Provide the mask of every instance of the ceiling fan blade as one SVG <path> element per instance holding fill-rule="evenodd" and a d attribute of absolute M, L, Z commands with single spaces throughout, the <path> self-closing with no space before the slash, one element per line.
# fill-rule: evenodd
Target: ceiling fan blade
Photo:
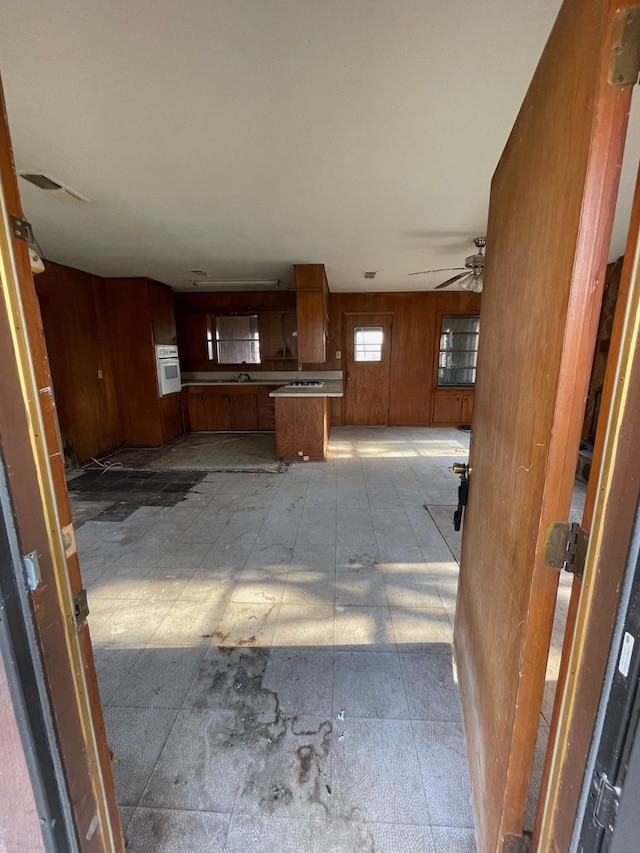
<path fill-rule="evenodd" d="M 465 272 L 455 276 L 436 286 L 434 289 L 441 289 L 446 287 L 468 276 L 473 276 L 473 272 L 466 271 Z"/>
<path fill-rule="evenodd" d="M 415 275 L 420 274 L 435 273 L 445 271 L 451 271 L 467 269 L 464 267 L 459 267 L 457 268 L 446 268 L 429 270 L 410 273 L 407 275 Z"/>

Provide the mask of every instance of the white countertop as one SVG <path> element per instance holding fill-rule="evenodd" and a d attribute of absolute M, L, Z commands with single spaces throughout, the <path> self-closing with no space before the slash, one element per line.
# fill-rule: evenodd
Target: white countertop
<path fill-rule="evenodd" d="M 270 392 L 269 397 L 309 397 L 313 398 L 324 397 L 343 397 L 343 385 L 342 380 L 336 379 L 330 379 L 328 380 L 323 380 L 323 386 L 294 386 L 286 385 Z"/>
<path fill-rule="evenodd" d="M 182 379 L 182 387 L 209 385 L 214 385 L 223 387 L 236 386 L 270 386 L 276 389 L 270 392 L 269 396 L 304 397 L 343 397 L 342 371 L 267 371 L 255 372 L 250 380 L 242 382 L 234 381 L 233 377 L 237 376 L 237 372 L 209 371 L 211 372 L 184 372 Z M 287 383 L 304 380 L 320 380 L 324 382 L 322 386 L 298 386 L 292 387 Z"/>

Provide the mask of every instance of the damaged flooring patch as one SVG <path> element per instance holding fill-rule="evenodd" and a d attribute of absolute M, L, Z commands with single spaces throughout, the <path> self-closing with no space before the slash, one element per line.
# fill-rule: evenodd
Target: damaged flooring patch
<path fill-rule="evenodd" d="M 333 430 L 328 463 L 291 466 L 283 475 L 208 473 L 168 508 L 148 501 L 124 520 L 88 520 L 76 534 L 89 601 L 89 622 L 122 821 L 130 853 L 247 853 L 319 853 L 474 852 L 465 749 L 451 647 L 457 566 L 441 534 L 422 504 L 442 505 L 452 486 L 448 467 L 464 448 L 457 430 Z M 100 505 L 90 479 L 80 476 L 73 498 Z"/>

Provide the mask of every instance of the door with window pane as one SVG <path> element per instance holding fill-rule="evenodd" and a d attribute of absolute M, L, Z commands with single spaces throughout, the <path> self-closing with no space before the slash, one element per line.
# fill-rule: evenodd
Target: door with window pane
<path fill-rule="evenodd" d="M 344 332 L 345 390 L 345 425 L 389 425 L 389 411 L 390 357 L 391 352 L 392 314 L 344 314 Z"/>

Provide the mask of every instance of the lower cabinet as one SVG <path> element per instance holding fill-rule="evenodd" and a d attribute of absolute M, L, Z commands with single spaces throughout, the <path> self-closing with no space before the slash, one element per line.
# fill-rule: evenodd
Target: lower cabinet
<path fill-rule="evenodd" d="M 473 390 L 453 389 L 435 390 L 433 401 L 431 425 L 436 426 L 456 426 L 471 423 L 473 411 L 474 394 Z"/>
<path fill-rule="evenodd" d="M 328 403 L 326 397 L 276 397 L 276 454 L 283 459 L 296 460 L 306 457 L 312 461 L 325 460 L 329 433 L 328 420 Z"/>
<path fill-rule="evenodd" d="M 275 416 L 273 400 L 268 397 L 268 391 L 259 391 L 254 388 L 235 389 L 231 393 L 227 387 L 191 386 L 187 392 L 187 407 L 190 431 L 244 431 L 271 430 L 275 429 Z"/>

